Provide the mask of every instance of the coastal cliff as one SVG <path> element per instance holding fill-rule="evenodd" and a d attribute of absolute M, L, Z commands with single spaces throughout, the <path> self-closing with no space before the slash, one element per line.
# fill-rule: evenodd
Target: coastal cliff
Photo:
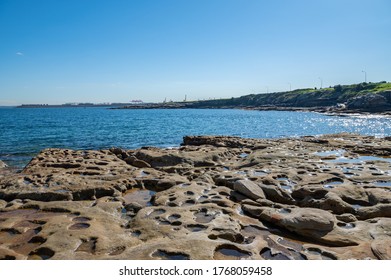
<path fill-rule="evenodd" d="M 262 94 L 254 94 L 224 99 L 219 99 L 199 101 L 157 103 L 128 105 L 112 109 L 173 109 L 196 108 L 239 108 L 261 110 L 280 110 L 303 111 L 313 111 L 327 113 L 380 113 L 389 114 L 391 111 L 391 83 L 383 82 L 377 83 L 364 83 L 349 85 L 337 85 L 332 87 L 317 89 L 299 89 L 291 91 Z"/>
<path fill-rule="evenodd" d="M 391 139 L 347 134 L 338 134 L 326 136 L 279 139 L 245 139 L 236 137 L 186 136 L 180 148 L 165 149 L 146 147 L 135 150 L 112 149 L 80 151 L 63 149 L 47 149 L 38 154 L 21 172 L 0 177 L 0 259 L 391 259 Z"/>
<path fill-rule="evenodd" d="M 381 113 L 387 115 L 391 114 L 391 84 L 384 81 L 377 83 L 364 83 L 349 85 L 336 85 L 332 87 L 318 89 L 314 88 L 298 89 L 291 91 L 245 95 L 240 97 L 192 101 L 174 101 L 158 103 L 145 103 L 141 102 L 133 103 L 107 103 L 103 104 L 83 103 L 55 105 L 41 104 L 25 104 L 17 107 L 20 108 L 59 108 L 74 107 L 78 108 L 95 107 L 110 107 L 110 109 L 179 109 L 194 108 L 198 109 L 207 108 L 223 109 L 228 108 L 263 110 L 311 111 L 326 113 L 334 113 L 338 114 L 351 113 Z"/>
<path fill-rule="evenodd" d="M 222 100 L 217 100 L 203 101 L 196 104 L 196 107 L 232 106 L 253 107 L 270 107 L 270 106 L 291 108 L 294 107 L 302 107 L 306 108 L 317 107 L 335 107 L 341 109 L 359 110 L 371 112 L 377 112 L 386 111 L 391 109 L 391 83 L 381 82 L 379 83 L 365 83 L 350 85 L 337 85 L 333 87 L 318 89 L 300 89 L 292 91 L 271 93 L 267 94 L 258 94 L 246 95 L 241 97 Z"/>

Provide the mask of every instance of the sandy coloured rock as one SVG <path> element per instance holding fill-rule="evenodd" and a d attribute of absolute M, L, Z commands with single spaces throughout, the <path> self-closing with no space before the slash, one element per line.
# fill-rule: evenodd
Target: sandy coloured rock
<path fill-rule="evenodd" d="M 251 181 L 247 180 L 239 180 L 235 182 L 233 187 L 235 191 L 237 191 L 242 194 L 251 199 L 255 200 L 260 199 L 264 199 L 265 195 L 261 187 L 255 183 Z"/>
<path fill-rule="evenodd" d="M 95 151 L 76 151 L 65 149 L 47 149 L 39 153 L 20 173 L 4 167 L 0 174 L 0 259 L 390 259 L 391 225 L 391 139 L 347 134 L 281 139 L 248 139 L 220 136 L 186 136 L 181 147 L 166 149 L 147 147 L 134 150 L 114 149 Z"/>

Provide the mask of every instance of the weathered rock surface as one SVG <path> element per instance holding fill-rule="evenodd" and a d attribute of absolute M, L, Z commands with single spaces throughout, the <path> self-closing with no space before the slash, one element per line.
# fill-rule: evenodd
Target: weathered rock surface
<path fill-rule="evenodd" d="M 247 180 L 239 180 L 234 183 L 234 190 L 253 200 L 261 199 L 265 199 L 265 195 L 261 187 L 257 184 L 251 181 Z"/>
<path fill-rule="evenodd" d="M 187 136 L 182 147 L 170 149 L 146 147 L 135 150 L 112 149 L 97 151 L 77 151 L 62 149 L 46 149 L 39 154 L 20 172 L 16 173 L 4 166 L 0 174 L 0 259 L 391 259 L 391 139 L 345 134 L 289 139 L 244 139 L 236 137 Z"/>

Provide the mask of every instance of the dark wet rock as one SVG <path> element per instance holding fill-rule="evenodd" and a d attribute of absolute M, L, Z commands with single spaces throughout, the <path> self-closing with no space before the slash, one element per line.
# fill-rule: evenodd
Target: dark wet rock
<path fill-rule="evenodd" d="M 198 146 L 209 145 L 217 147 L 241 148 L 262 149 L 266 148 L 267 146 L 254 139 L 244 139 L 239 137 L 225 136 L 185 136 L 183 139 L 183 145 Z"/>
<path fill-rule="evenodd" d="M 261 220 L 266 221 L 302 236 L 307 237 L 314 241 L 335 246 L 348 246 L 357 245 L 363 238 L 360 236 L 344 234 L 343 230 L 337 227 L 337 220 L 330 212 L 318 209 L 310 208 L 299 208 L 277 209 L 268 208 L 268 209 L 263 210 L 259 217 Z"/>
<path fill-rule="evenodd" d="M 329 232 L 334 228 L 335 218 L 330 212 L 318 209 L 310 208 L 298 208 L 278 209 L 274 209 L 268 208 L 261 212 L 259 218 L 274 223 L 296 233 L 301 233 L 311 231 Z"/>
<path fill-rule="evenodd" d="M 268 199 L 275 202 L 287 204 L 294 204 L 295 202 L 294 200 L 288 192 L 274 185 L 269 185 L 261 184 L 260 186 L 263 191 Z"/>
<path fill-rule="evenodd" d="M 70 200 L 74 199 L 72 193 L 68 192 L 61 193 L 55 192 L 36 192 L 32 191 L 20 192 L 16 191 L 12 192 L 8 191 L 0 191 L 0 198 L 7 201 L 11 201 L 17 199 L 27 199 L 31 200 L 48 201 L 57 201 Z"/>

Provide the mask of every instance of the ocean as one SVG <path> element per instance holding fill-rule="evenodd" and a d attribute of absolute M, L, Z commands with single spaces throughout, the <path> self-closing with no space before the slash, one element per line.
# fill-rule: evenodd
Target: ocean
<path fill-rule="evenodd" d="M 358 133 L 380 137 L 391 135 L 391 118 L 379 116 L 351 116 L 347 117 L 329 116 L 317 113 L 305 112 L 271 111 L 256 111 L 233 109 L 149 109 L 127 110 L 113 110 L 103 107 L 71 108 L 27 108 L 1 107 L 0 112 L 0 159 L 11 166 L 21 168 L 42 149 L 49 148 L 94 149 L 103 149 L 113 147 L 132 149 L 144 146 L 171 147 L 179 146 L 186 135 L 223 135 L 256 138 L 269 138 L 296 137 L 306 135 L 317 135 L 344 132 Z"/>

